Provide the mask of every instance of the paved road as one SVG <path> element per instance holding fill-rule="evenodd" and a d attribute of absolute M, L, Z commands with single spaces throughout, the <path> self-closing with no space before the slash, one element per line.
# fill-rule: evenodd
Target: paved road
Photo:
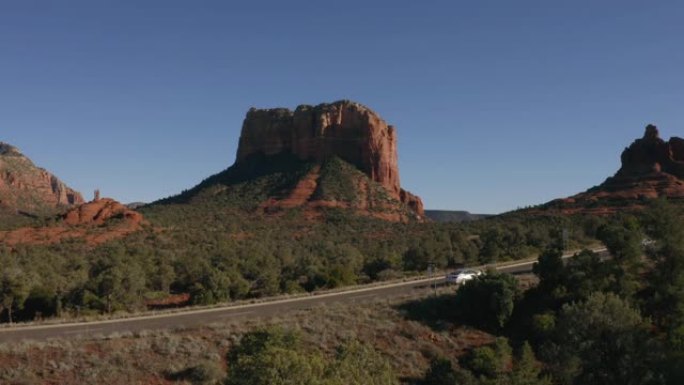
<path fill-rule="evenodd" d="M 79 336 L 85 337 L 126 332 L 136 332 L 144 330 L 172 329 L 185 328 L 223 322 L 230 319 L 273 316 L 288 311 L 308 309 L 315 306 L 332 303 L 352 303 L 383 298 L 389 299 L 431 290 L 433 284 L 441 285 L 445 284 L 444 277 L 433 279 L 427 278 L 414 281 L 362 288 L 334 293 L 329 293 L 261 303 L 200 310 L 136 317 L 127 319 L 53 325 L 19 326 L 11 328 L 0 328 L 0 343 L 27 340 L 44 340 L 52 338 L 71 338 Z M 534 261 L 495 266 L 498 271 L 515 274 L 530 272 Z M 606 250 L 597 248 L 597 253 Z M 572 255 L 565 255 L 566 259 Z"/>

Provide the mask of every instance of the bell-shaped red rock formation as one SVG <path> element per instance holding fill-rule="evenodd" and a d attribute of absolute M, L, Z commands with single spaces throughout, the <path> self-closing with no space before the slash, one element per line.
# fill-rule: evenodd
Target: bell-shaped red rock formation
<path fill-rule="evenodd" d="M 250 109 L 243 124 L 236 160 L 236 165 L 254 155 L 260 154 L 270 156 L 285 153 L 293 154 L 301 160 L 312 161 L 323 161 L 332 157 L 337 157 L 353 165 L 384 187 L 392 197 L 408 205 L 419 215 L 423 216 L 423 205 L 420 198 L 402 189 L 399 178 L 396 131 L 374 112 L 361 104 L 349 101 L 340 101 L 329 104 L 322 104 L 315 106 L 301 105 L 294 111 L 282 108 L 270 109 Z"/>
<path fill-rule="evenodd" d="M 559 209 L 564 213 L 586 212 L 605 214 L 626 208 L 635 208 L 643 206 L 646 200 L 661 197 L 676 199 L 684 199 L 684 138 L 673 137 L 668 141 L 661 139 L 657 127 L 653 125 L 648 125 L 642 138 L 636 140 L 621 153 L 621 167 L 614 176 L 607 178 L 603 183 L 584 192 L 569 198 L 555 200 L 546 204 L 543 208 Z"/>
<path fill-rule="evenodd" d="M 653 125 L 648 125 L 643 138 L 635 140 L 629 147 L 624 150 L 621 156 L 622 166 L 614 178 L 627 178 L 661 172 L 673 175 L 680 179 L 684 179 L 684 139 L 676 137 L 671 138 L 668 142 L 660 138 L 657 127 Z"/>

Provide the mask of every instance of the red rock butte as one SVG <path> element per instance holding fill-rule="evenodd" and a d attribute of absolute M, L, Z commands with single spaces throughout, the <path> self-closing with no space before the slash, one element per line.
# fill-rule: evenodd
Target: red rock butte
<path fill-rule="evenodd" d="M 634 200 L 639 199 L 651 199 L 660 197 L 677 198 L 684 197 L 684 140 L 673 136 L 668 142 L 660 138 L 657 127 L 653 125 L 648 125 L 642 138 L 636 140 L 621 153 L 621 167 L 615 175 L 596 188 L 586 193 L 588 198 L 597 199 L 601 198 Z"/>
<path fill-rule="evenodd" d="M 399 176 L 396 130 L 370 109 L 356 102 L 343 100 L 328 104 L 320 104 L 316 106 L 300 105 L 293 111 L 284 108 L 266 109 L 250 109 L 243 123 L 236 160 L 236 164 L 243 161 L 256 154 L 270 156 L 289 152 L 301 160 L 320 162 L 332 157 L 337 157 L 353 165 L 384 187 L 392 197 L 406 204 L 418 214 L 423 215 L 423 205 L 421 199 L 401 188 Z"/>
<path fill-rule="evenodd" d="M 648 125 L 642 138 L 637 139 L 621 153 L 621 167 L 613 176 L 606 179 L 603 183 L 584 192 L 568 198 L 555 200 L 546 205 L 552 208 L 557 208 L 567 213 L 583 212 L 587 213 L 608 214 L 621 209 L 642 207 L 646 200 L 662 197 L 673 199 L 684 199 L 684 139 L 677 137 L 673 137 L 666 141 L 660 138 L 656 125 Z"/>
<path fill-rule="evenodd" d="M 617 178 L 624 177 L 631 177 L 661 172 L 672 175 L 680 179 L 684 179 L 684 139 L 677 137 L 672 137 L 668 142 L 660 138 L 657 127 L 653 125 L 647 125 L 643 138 L 635 140 L 629 147 L 624 150 L 621 156 L 622 167 L 616 175 Z"/>

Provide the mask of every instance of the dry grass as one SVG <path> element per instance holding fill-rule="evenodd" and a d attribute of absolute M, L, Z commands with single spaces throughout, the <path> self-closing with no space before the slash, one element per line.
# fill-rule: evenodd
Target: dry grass
<path fill-rule="evenodd" d="M 456 325 L 446 325 L 437 329 L 410 318 L 400 305 L 425 298 L 429 293 L 409 297 L 379 300 L 367 299 L 354 304 L 330 304 L 303 311 L 286 312 L 275 317 L 231 320 L 194 329 L 169 331 L 151 331 L 101 336 L 93 339 L 73 340 L 61 340 L 0 345 L 0 384 L 80 384 L 88 383 L 127 384 L 158 384 L 185 383 L 176 381 L 173 375 L 205 362 L 225 370 L 225 355 L 243 334 L 256 328 L 275 325 L 299 331 L 306 344 L 332 354 L 336 346 L 348 340 L 357 340 L 370 344 L 389 358 L 399 375 L 404 378 L 419 378 L 427 368 L 430 358 L 441 355 L 455 357 L 472 348 L 492 341 L 492 337 L 486 333 Z"/>

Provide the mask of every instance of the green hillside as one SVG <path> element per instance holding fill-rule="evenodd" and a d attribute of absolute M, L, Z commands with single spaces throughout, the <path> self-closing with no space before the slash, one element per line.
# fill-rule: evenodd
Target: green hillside
<path fill-rule="evenodd" d="M 341 206 L 340 210 L 334 209 L 320 209 L 324 217 L 338 215 L 343 208 L 363 208 L 371 213 L 397 214 L 407 218 L 412 218 L 410 209 L 390 196 L 383 187 L 352 165 L 336 157 L 327 160 L 319 164 L 302 161 L 288 153 L 270 157 L 254 156 L 206 179 L 196 186 L 175 196 L 164 199 L 143 207 L 139 210 L 152 222 L 166 226 L 179 226 L 188 227 L 213 225 L 215 219 L 219 226 L 225 221 L 224 216 L 237 217 L 260 215 L 259 206 L 270 199 L 280 200 L 287 197 L 300 181 L 319 166 L 316 179 L 316 186 L 307 203 L 319 201 L 334 202 Z M 297 216 L 299 211 L 307 207 L 289 209 L 291 216 Z"/>
<path fill-rule="evenodd" d="M 334 288 L 425 273 L 429 265 L 447 269 L 536 256 L 556 239 L 561 229 L 568 229 L 568 248 L 591 243 L 601 222 L 598 218 L 532 217 L 491 218 L 466 223 L 394 222 L 381 219 L 380 215 L 393 215 L 411 212 L 352 165 L 335 158 L 317 164 L 300 161 L 291 156 L 282 155 L 274 158 L 254 157 L 209 178 L 190 190 L 140 208 L 146 220 L 142 231 L 94 247 L 74 238 L 50 245 L 21 245 L 11 248 L 0 247 L 0 265 L 10 267 L 21 284 L 13 306 L 15 319 L 30 320 L 38 314 L 48 317 L 58 314 L 92 314 L 145 309 L 147 301 L 183 293 L 190 294 L 190 303 L 204 304 Z M 302 180 L 314 176 L 316 181 L 310 188 L 306 203 L 300 207 L 286 208 L 273 204 L 265 209 L 264 203 L 285 199 Z M 0 315 L 0 321 L 8 321 L 9 312 L 6 308 Z"/>

